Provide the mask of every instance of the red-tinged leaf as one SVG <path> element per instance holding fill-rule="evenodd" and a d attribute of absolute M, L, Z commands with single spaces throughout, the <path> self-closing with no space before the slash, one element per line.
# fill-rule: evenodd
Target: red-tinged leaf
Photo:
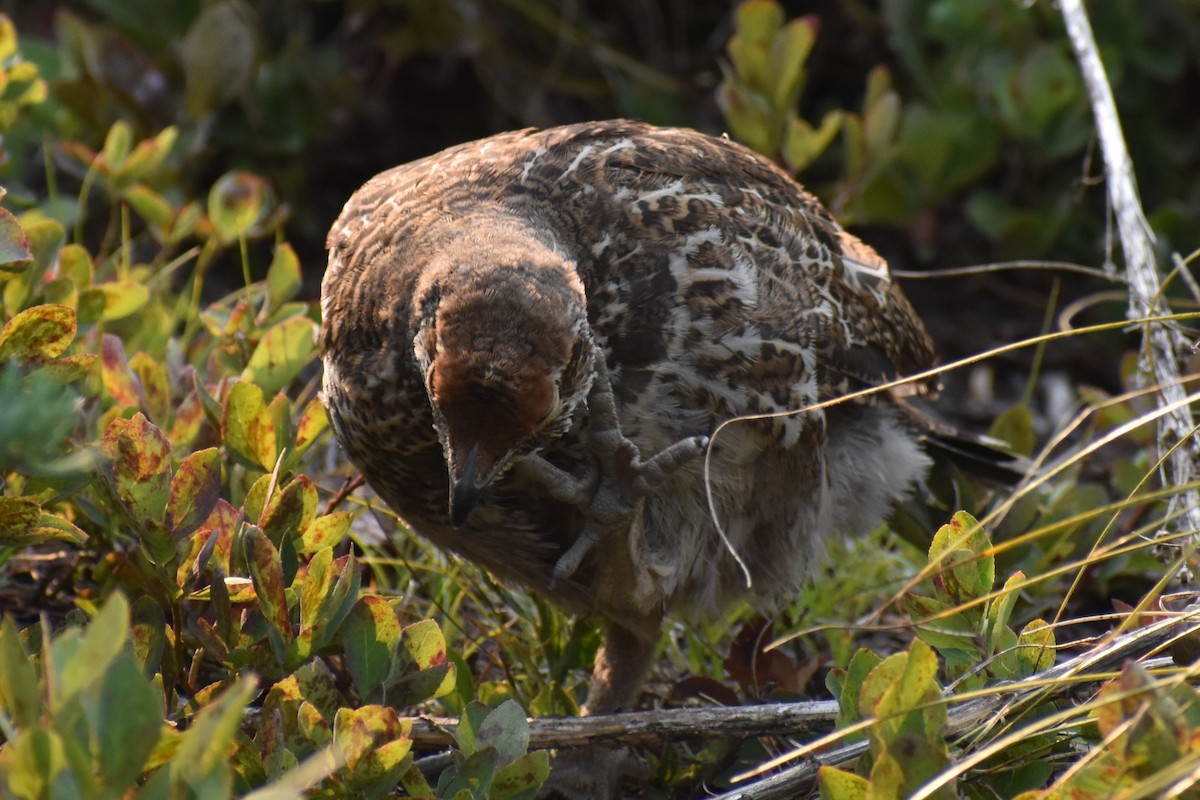
<path fill-rule="evenodd" d="M 32 537 L 42 512 L 39 504 L 30 498 L 14 497 L 0 497 L 0 544 L 6 547 L 22 546 L 39 540 Z"/>
<path fill-rule="evenodd" d="M 323 404 L 318 400 L 313 400 L 304 409 L 297 424 L 295 439 L 295 452 L 297 456 L 302 455 L 308 448 L 329 426 L 329 420 Z"/>
<path fill-rule="evenodd" d="M 349 512 L 334 512 L 314 519 L 304 530 L 301 537 L 298 549 L 301 554 L 311 554 L 327 547 L 332 547 L 340 542 L 349 530 L 353 519 L 353 514 Z"/>
<path fill-rule="evenodd" d="M 162 659 L 166 645 L 166 619 L 162 608 L 157 601 L 144 594 L 133 602 L 131 613 L 131 640 L 133 647 L 133 654 L 144 675 L 151 680 L 161 669 Z"/>
<path fill-rule="evenodd" d="M 201 426 L 205 419 L 205 412 L 203 404 L 194 389 L 186 395 L 175 410 L 173 421 L 168 437 L 176 448 L 185 449 L 191 445 L 199 434 Z"/>
<path fill-rule="evenodd" d="M 343 646 L 345 651 L 347 667 L 360 696 L 367 696 L 384 681 L 389 672 L 395 647 L 400 638 L 401 628 L 395 612 L 383 598 L 375 595 L 364 595 L 355 603 L 342 628 Z"/>
<path fill-rule="evenodd" d="M 385 683 L 388 700 L 399 706 L 407 705 L 442 696 L 453 690 L 456 682 L 456 672 L 453 664 L 447 662 L 444 636 L 434 620 L 425 620 L 403 628 L 400 643 Z"/>
<path fill-rule="evenodd" d="M 43 511 L 40 516 L 37 524 L 32 533 L 43 540 L 50 539 L 55 539 L 82 544 L 88 540 L 87 534 L 70 521 L 58 515 Z"/>
<path fill-rule="evenodd" d="M 13 274 L 21 272 L 28 267 L 33 258 L 28 236 L 16 218 L 6 209 L 0 208 L 0 273 L 8 273 Z"/>
<path fill-rule="evenodd" d="M 77 327 L 75 310 L 68 306 L 49 304 L 32 307 L 18 313 L 9 320 L 0 331 L 0 362 L 15 358 L 24 361 L 39 362 L 48 361 L 61 355 L 75 338 Z"/>
<path fill-rule="evenodd" d="M 297 576 L 300 583 L 300 624 L 302 633 L 322 623 L 320 612 L 333 584 L 334 576 L 332 565 L 332 550 L 327 548 L 317 552 L 305 567 L 302 576 Z"/>
<path fill-rule="evenodd" d="M 270 624 L 286 639 L 290 639 L 293 634 L 287 605 L 282 564 L 279 552 L 262 531 L 254 526 L 246 526 L 243 542 L 245 559 L 250 571 L 259 609 Z"/>
<path fill-rule="evenodd" d="M 524 753 L 510 763 L 498 770 L 491 784 L 491 790 L 494 796 L 508 798 L 518 796 L 532 797 L 537 789 L 543 785 L 549 776 L 550 770 L 549 754 L 545 749 L 532 752 Z"/>
<path fill-rule="evenodd" d="M 205 558 L 205 563 L 198 564 L 197 568 L 203 573 L 208 573 L 215 568 L 223 574 L 229 573 L 233 535 L 241 519 L 241 513 L 224 499 L 218 499 L 208 517 L 198 527 L 199 531 L 211 531 L 214 538 Z"/>
<path fill-rule="evenodd" d="M 115 403 L 122 408 L 142 407 L 141 386 L 130 369 L 126 360 L 122 341 L 116 335 L 104 334 L 102 338 L 101 359 L 101 373 L 103 385 Z"/>
<path fill-rule="evenodd" d="M 107 474 L 117 495 L 135 521 L 145 524 L 150 521 L 157 522 L 162 519 L 169 494 L 171 477 L 171 455 L 170 444 L 159 429 L 139 413 L 130 419 L 117 418 L 109 426 L 101 442 L 101 452 L 108 461 Z"/>
<path fill-rule="evenodd" d="M 138 352 L 129 361 L 129 368 L 140 384 L 144 403 L 143 409 L 155 424 L 165 425 L 169 418 L 172 404 L 169 378 L 165 365 L 155 360 L 144 352 Z"/>
<path fill-rule="evenodd" d="M 38 369 L 39 373 L 65 384 L 86 378 L 93 372 L 101 359 L 95 354 L 89 352 L 62 357 L 44 364 Z"/>
<path fill-rule="evenodd" d="M 411 731 L 411 720 L 401 720 L 395 709 L 385 706 L 369 705 L 356 709 L 342 708 L 335 714 L 333 738 L 335 745 L 342 754 L 348 768 L 358 783 L 374 782 L 399 766 L 411 743 L 407 738 Z"/>
<path fill-rule="evenodd" d="M 262 389 L 251 382 L 241 381 L 230 386 L 224 406 L 223 429 L 225 444 L 236 454 L 252 465 L 269 472 L 273 469 L 277 453 L 276 436 L 273 423 L 264 403 Z"/>
<path fill-rule="evenodd" d="M 744 624 L 731 644 L 729 656 L 725 659 L 725 667 L 745 690 L 758 697 L 765 696 L 775 689 L 796 693 L 802 693 L 807 682 L 818 666 L 815 660 L 802 666 L 797 664 L 781 650 L 775 649 L 768 650 L 767 645 L 774 639 L 773 626 L 765 617 L 756 616 Z"/>
<path fill-rule="evenodd" d="M 297 711 L 297 725 L 298 731 L 304 738 L 310 747 L 323 747 L 331 741 L 333 733 L 332 728 L 314 705 L 306 700 L 300 702 Z"/>
<path fill-rule="evenodd" d="M 166 509 L 165 525 L 169 533 L 177 540 L 193 532 L 212 512 L 221 493 L 221 466 L 217 448 L 208 448 L 190 454 L 182 461 L 171 482 L 169 498 Z"/>
<path fill-rule="evenodd" d="M 300 475 L 288 483 L 281 491 L 277 491 L 268 501 L 259 520 L 259 526 L 277 546 L 284 541 L 284 537 L 299 538 L 300 534 L 315 519 L 318 496 L 315 484 L 306 475 Z"/>
<path fill-rule="evenodd" d="M 178 136 L 178 129 L 169 126 L 153 138 L 143 140 L 134 147 L 117 171 L 116 182 L 123 187 L 127 187 L 144 178 L 159 168 L 173 146 Z"/>

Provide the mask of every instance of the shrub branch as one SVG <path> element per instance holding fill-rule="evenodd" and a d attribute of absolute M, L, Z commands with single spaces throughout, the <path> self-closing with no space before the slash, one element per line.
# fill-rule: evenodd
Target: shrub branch
<path fill-rule="evenodd" d="M 1129 288 L 1129 319 L 1169 314 L 1154 250 L 1154 235 L 1145 217 L 1138 195 L 1132 162 L 1126 145 L 1115 102 L 1082 0 L 1061 0 L 1059 7 L 1089 95 L 1108 175 L 1108 195 L 1118 226 Z M 1144 323 L 1138 373 L 1140 385 L 1156 385 L 1158 407 L 1175 406 L 1158 420 L 1158 446 L 1163 458 L 1162 477 L 1165 486 L 1187 486 L 1200 471 L 1200 448 L 1179 445 L 1195 433 L 1195 423 L 1190 406 L 1184 401 L 1185 391 L 1180 372 L 1180 354 L 1186 352 L 1190 345 L 1177 325 Z M 1170 496 L 1167 519 L 1180 512 L 1188 531 L 1200 531 L 1200 491 L 1182 489 Z"/>

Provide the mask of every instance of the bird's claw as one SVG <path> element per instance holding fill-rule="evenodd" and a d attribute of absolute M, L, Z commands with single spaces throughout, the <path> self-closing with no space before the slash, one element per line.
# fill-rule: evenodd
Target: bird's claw
<path fill-rule="evenodd" d="M 521 462 L 526 474 L 546 488 L 555 499 L 579 508 L 585 517 L 583 528 L 568 550 L 556 561 L 550 580 L 550 588 L 575 574 L 585 558 L 607 534 L 620 530 L 629 531 L 644 498 L 652 493 L 682 466 L 703 453 L 710 442 L 707 436 L 691 436 L 674 443 L 647 459 L 643 459 L 638 448 L 621 430 L 602 352 L 596 350 L 596 373 L 589 401 L 588 439 L 596 456 L 597 467 L 579 477 L 552 464 L 540 455 L 529 456 Z"/>

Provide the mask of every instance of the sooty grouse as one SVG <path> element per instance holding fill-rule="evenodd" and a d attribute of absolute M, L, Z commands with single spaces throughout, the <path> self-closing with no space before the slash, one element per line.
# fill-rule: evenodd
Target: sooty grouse
<path fill-rule="evenodd" d="M 821 537 L 869 531 L 921 479 L 929 462 L 889 396 L 790 414 L 815 403 L 930 367 L 935 356 L 924 328 L 876 253 L 840 227 L 813 197 L 771 162 L 727 139 L 625 120 L 507 133 L 453 148 L 377 175 L 352 196 L 328 236 L 329 264 L 322 286 L 324 395 L 339 441 L 370 484 L 415 532 L 505 578 L 539 590 L 574 612 L 600 612 L 609 620 L 588 703 L 592 712 L 616 710 L 635 699 L 664 613 L 705 614 L 743 598 L 763 607 L 787 598 L 804 578 Z M 712 438 L 708 479 L 716 526 L 706 493 L 705 450 L 720 424 L 741 417 Z"/>

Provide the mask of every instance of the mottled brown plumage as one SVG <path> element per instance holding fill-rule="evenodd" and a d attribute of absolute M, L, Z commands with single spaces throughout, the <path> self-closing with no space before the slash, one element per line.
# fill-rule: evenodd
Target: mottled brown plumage
<path fill-rule="evenodd" d="M 330 263 L 323 285 L 324 394 L 339 440 L 370 483 L 414 531 L 506 578 L 547 594 L 574 612 L 600 611 L 616 623 L 601 671 L 636 687 L 652 637 L 664 612 L 707 613 L 742 599 L 766 606 L 787 598 L 804 578 L 816 543 L 827 534 L 858 534 L 878 524 L 892 502 L 910 492 L 928 463 L 887 397 L 794 415 L 736 422 L 713 441 L 711 483 L 724 543 L 707 507 L 700 452 L 707 437 L 729 418 L 794 410 L 931 366 L 934 353 L 924 329 L 876 253 L 840 228 L 816 200 L 776 166 L 738 144 L 690 131 L 611 121 L 503 134 L 383 172 L 353 195 L 329 234 Z M 594 686 L 593 701 L 606 708 L 630 701 L 633 688 Z M 749 590 L 733 549 L 753 577 Z"/>

